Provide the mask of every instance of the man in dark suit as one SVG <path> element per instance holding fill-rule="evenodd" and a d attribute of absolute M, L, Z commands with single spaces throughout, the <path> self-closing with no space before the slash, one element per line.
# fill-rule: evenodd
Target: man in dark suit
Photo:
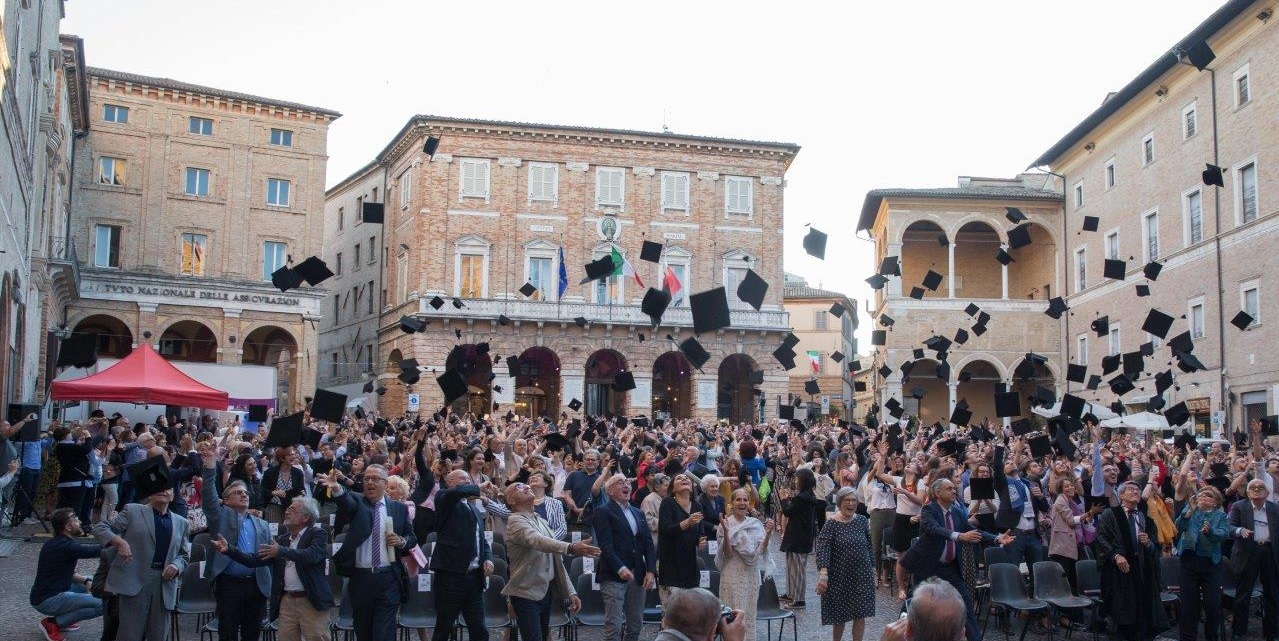
<path fill-rule="evenodd" d="M 596 577 L 601 590 L 605 608 L 604 641 L 637 641 L 641 630 L 645 591 L 654 588 L 656 583 L 656 552 L 642 512 L 629 504 L 630 483 L 626 476 L 616 474 L 606 481 L 605 489 L 610 501 L 594 510 L 593 522 L 597 545 L 601 551 L 599 566 Z"/>
<path fill-rule="evenodd" d="M 445 475 L 446 490 L 435 497 L 437 540 L 430 561 L 430 569 L 436 573 L 434 579 L 437 619 L 432 641 L 446 641 L 451 635 L 459 612 L 467 625 L 469 638 L 478 641 L 488 641 L 489 637 L 484 618 L 483 599 L 486 579 L 493 571 L 491 547 L 484 535 L 484 519 L 473 499 L 480 498 L 480 487 L 470 482 L 470 475 L 462 468 Z"/>
<path fill-rule="evenodd" d="M 1237 501 L 1232 505 L 1228 520 L 1230 531 L 1235 540 L 1230 561 L 1231 569 L 1236 575 L 1237 594 L 1250 594 L 1259 577 L 1263 594 L 1263 638 L 1269 641 L 1279 638 L 1279 613 L 1276 606 L 1279 601 L 1279 556 L 1274 549 L 1279 543 L 1279 506 L 1268 500 L 1269 493 L 1263 480 L 1253 479 L 1247 483 L 1247 501 Z M 1236 598 L 1234 608 L 1233 637 L 1240 640 L 1247 632 L 1250 600 Z"/>
<path fill-rule="evenodd" d="M 248 567 L 271 568 L 273 609 L 277 615 L 278 635 L 279 639 L 300 639 L 304 641 L 326 641 L 330 638 L 329 611 L 335 603 L 325 572 L 325 561 L 328 556 L 328 535 L 317 523 L 320 514 L 318 503 L 310 497 L 295 497 L 284 513 L 284 525 L 287 529 L 254 554 L 247 554 L 232 546 L 220 534 L 212 544 L 217 551 Z"/>
<path fill-rule="evenodd" d="M 408 597 L 408 576 L 400 558 L 417 544 L 403 503 L 385 498 L 388 474 L 382 465 L 370 465 L 363 469 L 363 496 L 358 498 L 344 489 L 333 473 L 322 478 L 338 506 L 339 520 L 345 519 L 350 525 L 342 544 L 332 558 L 338 575 L 349 577 L 348 596 L 352 601 L 356 636 L 359 641 L 389 641 L 395 638 L 398 606 Z"/>
<path fill-rule="evenodd" d="M 1004 547 L 1015 539 L 1009 535 L 996 535 L 975 529 L 969 522 L 967 511 L 955 499 L 956 487 L 948 478 L 940 478 L 932 483 L 930 490 L 933 501 L 923 507 L 920 517 L 919 537 L 901 560 L 901 564 L 915 576 L 917 584 L 930 577 L 937 577 L 953 585 L 965 600 L 967 620 L 965 625 L 967 641 L 980 641 L 982 635 L 973 606 L 968 597 L 969 592 L 958 561 L 959 543 L 996 543 Z"/>
<path fill-rule="evenodd" d="M 267 601 L 271 594 L 272 573 L 266 565 L 249 566 L 238 562 L 226 554 L 218 554 L 209 559 L 208 575 L 213 581 L 216 613 L 219 623 L 219 641 L 253 641 L 259 638 Z M 216 448 L 209 444 L 201 444 L 202 472 L 201 505 L 211 535 L 230 542 L 231 547 L 246 555 L 256 555 L 259 549 L 270 542 L 269 526 L 265 521 L 248 513 L 250 496 L 243 482 L 233 482 L 224 490 L 220 501 L 215 493 L 217 456 Z"/>

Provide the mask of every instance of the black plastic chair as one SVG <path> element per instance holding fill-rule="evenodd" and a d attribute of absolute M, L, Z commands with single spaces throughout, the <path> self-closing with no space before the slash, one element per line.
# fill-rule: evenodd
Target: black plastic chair
<path fill-rule="evenodd" d="M 1180 609 L 1181 575 L 1180 558 L 1175 556 L 1162 556 L 1160 560 L 1160 570 L 1162 582 L 1160 594 L 1161 604 L 1167 609 L 1172 609 L 1176 611 L 1177 621 L 1181 617 Z"/>
<path fill-rule="evenodd" d="M 1101 586 L 1098 562 L 1092 559 L 1078 560 L 1075 567 L 1079 591 L 1081 595 L 1091 600 L 1096 606 L 1093 611 L 1093 629 L 1099 631 L 1104 628 L 1098 624 L 1104 620 L 1101 614 Z"/>
<path fill-rule="evenodd" d="M 576 637 L 576 622 L 573 616 L 568 613 L 564 604 L 564 599 L 553 598 L 551 608 L 548 626 L 550 630 L 560 629 L 562 638 L 566 641 L 575 641 Z"/>
<path fill-rule="evenodd" d="M 344 582 L 341 599 L 341 603 L 338 609 L 338 615 L 331 623 L 330 627 L 331 631 L 331 636 L 335 641 L 338 632 L 342 632 L 344 641 L 349 641 L 354 635 L 353 610 L 353 606 L 348 594 L 349 582 Z"/>
<path fill-rule="evenodd" d="M 573 616 L 578 624 L 588 627 L 604 627 L 604 606 L 601 591 L 597 588 L 593 588 L 594 578 L 594 573 L 585 573 L 578 578 L 575 587 L 582 604 L 581 609 Z"/>
<path fill-rule="evenodd" d="M 893 532 L 893 526 L 888 526 L 883 531 L 883 536 L 881 546 L 881 563 L 880 572 L 887 572 L 889 579 L 889 586 L 890 590 L 896 590 L 896 563 L 898 559 L 898 554 L 892 549 L 891 544 Z"/>
<path fill-rule="evenodd" d="M 995 563 L 989 567 L 991 603 L 1009 611 L 1029 613 L 1041 611 L 1047 613 L 1049 605 L 1043 601 L 1028 596 L 1018 567 L 1010 563 Z M 1024 641 L 1030 622 L 1029 616 L 1024 623 L 1020 638 Z M 988 612 L 983 627 L 983 634 L 989 619 Z"/>
<path fill-rule="evenodd" d="M 398 623 L 398 631 L 401 638 L 406 640 L 412 638 L 410 631 L 434 629 L 437 617 L 435 606 L 434 584 L 432 582 L 432 590 L 424 591 L 419 591 L 415 582 L 411 582 L 409 595 L 407 601 L 399 608 Z"/>
<path fill-rule="evenodd" d="M 1093 611 L 1093 617 L 1096 618 L 1096 603 L 1086 597 L 1074 595 L 1064 570 L 1060 564 L 1054 561 L 1036 562 L 1032 568 L 1034 579 L 1034 598 L 1044 602 L 1057 612 L 1089 609 Z M 1052 636 L 1052 620 L 1050 616 L 1049 638 Z M 1068 639 L 1072 630 L 1067 630 Z M 1094 640 L 1098 636 L 1094 630 Z"/>
<path fill-rule="evenodd" d="M 180 575 L 178 597 L 170 617 L 170 634 L 174 641 L 180 641 L 180 615 L 196 614 L 196 627 L 201 627 L 213 617 L 216 608 L 213 592 L 213 581 L 201 576 L 201 564 L 189 563 Z"/>
<path fill-rule="evenodd" d="M 487 578 L 488 583 L 484 592 L 485 627 L 489 629 L 499 629 L 508 627 L 511 622 L 506 595 L 502 595 L 502 590 L 505 586 L 505 579 L 499 576 L 494 575 Z"/>
<path fill-rule="evenodd" d="M 498 576 L 504 579 L 509 579 L 509 570 L 507 562 L 505 559 L 494 557 L 491 562 L 494 564 L 493 576 Z"/>
<path fill-rule="evenodd" d="M 642 625 L 660 625 L 663 616 L 663 612 L 659 592 L 655 589 L 645 591 L 645 600 L 642 613 Z"/>
<path fill-rule="evenodd" d="M 507 560 L 507 551 L 505 545 L 498 543 L 491 544 L 492 558 L 497 559 Z"/>
<path fill-rule="evenodd" d="M 788 619 L 792 621 L 793 640 L 797 641 L 797 620 L 794 612 L 781 607 L 774 578 L 769 576 L 762 581 L 757 599 L 756 621 L 765 621 L 767 626 L 766 640 L 771 638 L 771 622 L 779 621 L 779 632 L 778 641 L 780 641 L 784 632 L 785 623 Z"/>

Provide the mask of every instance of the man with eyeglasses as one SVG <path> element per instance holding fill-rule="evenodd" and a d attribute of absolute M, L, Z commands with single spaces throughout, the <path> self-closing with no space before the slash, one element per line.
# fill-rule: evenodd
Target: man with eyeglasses
<path fill-rule="evenodd" d="M 208 576 L 213 580 L 216 616 L 219 622 L 218 633 L 219 641 L 255 641 L 259 638 L 267 601 L 272 591 L 272 576 L 270 566 L 250 567 L 220 553 L 210 558 Z M 256 555 L 260 547 L 266 546 L 271 542 L 269 526 L 265 521 L 248 512 L 250 498 L 245 484 L 240 481 L 231 482 L 224 490 L 220 502 L 215 492 L 217 457 L 216 450 L 211 443 L 200 443 L 199 450 L 203 463 L 202 474 L 201 507 L 206 519 L 208 532 L 215 538 L 222 538 L 246 556 Z"/>
<path fill-rule="evenodd" d="M 1228 518 L 1231 534 L 1235 539 L 1229 564 L 1236 575 L 1237 594 L 1250 594 L 1259 577 L 1263 595 L 1263 638 L 1270 641 L 1279 636 L 1279 610 L 1275 605 L 1279 599 L 1279 557 L 1274 546 L 1279 543 L 1279 506 L 1268 500 L 1270 493 L 1262 479 L 1253 479 L 1247 483 L 1247 500 L 1236 501 L 1232 506 Z M 1240 639 L 1247 633 L 1250 599 L 1236 599 L 1234 609 L 1233 638 Z"/>

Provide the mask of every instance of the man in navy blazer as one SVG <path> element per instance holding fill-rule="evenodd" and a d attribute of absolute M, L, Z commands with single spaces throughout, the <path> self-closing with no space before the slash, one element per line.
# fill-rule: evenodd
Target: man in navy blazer
<path fill-rule="evenodd" d="M 1276 606 L 1279 601 L 1279 506 L 1268 500 L 1269 492 L 1263 479 L 1251 479 L 1247 485 L 1247 500 L 1236 501 L 1231 508 L 1228 519 L 1231 534 L 1235 539 L 1230 560 L 1231 569 L 1236 575 L 1236 588 L 1239 594 L 1250 594 L 1257 580 L 1260 579 L 1262 587 L 1263 620 L 1262 631 L 1264 639 L 1275 639 L 1279 634 L 1279 613 Z M 1234 611 L 1233 635 L 1237 638 L 1247 634 L 1249 599 L 1236 599 Z M 1258 527 L 1264 518 L 1264 529 Z"/>
<path fill-rule="evenodd" d="M 279 627 L 278 635 L 282 638 L 313 640 L 329 638 L 329 610 L 336 604 L 325 574 L 329 535 L 318 525 L 319 505 L 313 498 L 297 496 L 283 514 L 285 530 L 251 556 L 231 546 L 221 534 L 211 543 L 217 551 L 248 567 L 267 568 L 273 578 L 272 597 L 272 611 Z"/>
<path fill-rule="evenodd" d="M 437 619 L 432 641 L 444 641 L 452 635 L 458 614 L 462 615 L 468 629 L 468 637 L 475 641 L 488 641 L 489 637 L 485 621 L 483 597 L 487 578 L 494 570 L 491 547 L 484 535 L 484 519 L 472 500 L 480 497 L 480 487 L 470 482 L 470 475 L 465 470 L 457 469 L 444 476 L 446 489 L 435 498 L 437 539 L 430 561 L 430 569 L 436 573 L 433 581 Z"/>
<path fill-rule="evenodd" d="M 604 641 L 637 641 L 641 630 L 645 591 L 654 588 L 656 583 L 656 551 L 643 513 L 629 503 L 630 483 L 627 477 L 618 473 L 605 482 L 605 489 L 610 501 L 595 509 L 593 519 L 595 541 L 601 552 L 596 578 L 601 590 L 605 608 Z"/>
<path fill-rule="evenodd" d="M 219 637 L 220 641 L 255 640 L 259 638 L 267 601 L 272 592 L 272 574 L 268 564 L 245 565 L 224 552 L 210 557 L 207 576 L 214 582 L 215 614 L 219 621 Z M 252 556 L 271 541 L 268 523 L 248 512 L 250 501 L 247 487 L 241 482 L 233 482 L 223 491 L 221 501 L 215 493 L 217 454 L 213 445 L 201 443 L 200 455 L 203 460 L 201 498 L 201 507 L 206 519 L 208 530 L 213 536 L 225 539 L 231 548 Z"/>
<path fill-rule="evenodd" d="M 357 498 L 353 493 L 346 492 L 333 473 L 321 477 L 338 507 L 338 519 L 347 521 L 350 525 L 343 542 L 332 558 L 337 574 L 350 578 L 347 593 L 353 604 L 353 624 L 358 641 L 389 641 L 396 637 L 398 605 L 407 600 L 409 587 L 407 572 L 400 559 L 417 544 L 404 503 L 387 498 L 385 492 L 389 476 L 386 468 L 380 465 L 370 465 L 363 469 L 363 495 Z"/>
<path fill-rule="evenodd" d="M 997 543 L 1004 547 L 1014 540 L 1010 535 L 996 535 L 975 529 L 969 523 L 967 511 L 955 499 L 956 488 L 950 479 L 940 478 L 930 485 L 932 501 L 923 507 L 920 517 L 919 537 L 901 560 L 902 565 L 914 575 L 917 584 L 930 577 L 937 577 L 953 585 L 965 599 L 967 618 L 965 626 L 967 641 L 980 641 L 982 637 L 975 612 L 968 596 L 968 589 L 958 563 L 959 543 Z"/>

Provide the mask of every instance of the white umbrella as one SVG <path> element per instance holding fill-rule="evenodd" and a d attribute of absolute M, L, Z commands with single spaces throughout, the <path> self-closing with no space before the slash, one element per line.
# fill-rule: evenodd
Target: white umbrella
<path fill-rule="evenodd" d="M 1162 415 L 1149 412 L 1140 412 L 1138 413 L 1103 420 L 1100 426 L 1111 428 L 1126 428 L 1147 431 L 1152 431 L 1170 429 L 1167 419 Z"/>
<path fill-rule="evenodd" d="M 1084 410 L 1085 414 L 1090 413 L 1097 417 L 1101 421 L 1119 416 L 1107 407 L 1090 403 L 1085 403 Z M 1050 407 L 1033 407 L 1031 411 L 1036 414 L 1048 418 L 1054 418 L 1061 414 L 1061 404 L 1060 402 Z"/>

